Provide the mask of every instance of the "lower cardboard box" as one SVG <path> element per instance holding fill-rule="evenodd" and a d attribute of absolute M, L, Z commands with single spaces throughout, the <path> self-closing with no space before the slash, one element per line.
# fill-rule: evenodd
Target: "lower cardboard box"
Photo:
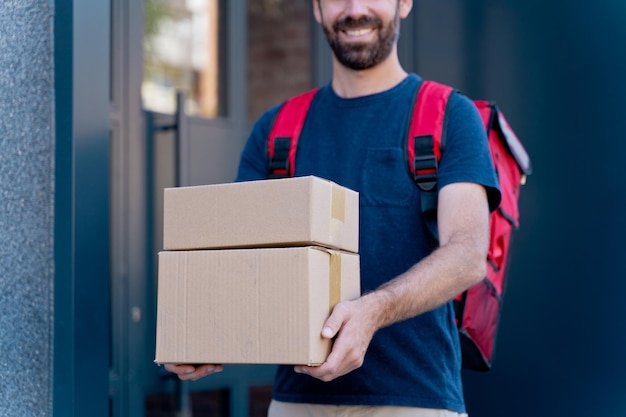
<path fill-rule="evenodd" d="M 306 364 L 315 365 L 323 363 L 331 350 L 331 342 L 321 337 L 321 329 L 334 305 L 340 301 L 357 298 L 360 294 L 359 255 L 311 246 L 303 247 L 189 251 L 167 251 L 159 253 L 159 264 L 156 348 L 155 363 L 173 363 Z"/>

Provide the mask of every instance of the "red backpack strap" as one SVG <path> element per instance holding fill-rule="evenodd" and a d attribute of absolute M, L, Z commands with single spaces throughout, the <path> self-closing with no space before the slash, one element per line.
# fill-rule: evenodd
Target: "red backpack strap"
<path fill-rule="evenodd" d="M 438 162 L 441 158 L 442 141 L 445 140 L 446 120 L 448 100 L 454 89 L 448 86 L 431 81 L 424 81 L 419 88 L 413 109 L 407 135 L 407 146 L 409 169 L 416 183 L 422 191 L 428 191 L 436 188 L 436 177 Z"/>
<path fill-rule="evenodd" d="M 445 139 L 447 124 L 447 111 L 451 96 L 455 90 L 451 87 L 431 81 L 425 81 L 419 86 L 407 132 L 407 155 L 409 170 L 415 183 L 420 189 L 421 208 L 433 237 L 438 240 L 436 222 L 437 200 L 437 175 L 438 163 L 441 158 L 442 150 L 445 146 Z"/>
<path fill-rule="evenodd" d="M 269 178 L 280 178 L 293 176 L 295 172 L 295 159 L 298 140 L 302 129 L 304 125 L 310 105 L 318 89 L 315 89 L 294 97 L 288 100 L 282 105 L 277 114 L 268 137 L 267 150 L 269 165 Z"/>

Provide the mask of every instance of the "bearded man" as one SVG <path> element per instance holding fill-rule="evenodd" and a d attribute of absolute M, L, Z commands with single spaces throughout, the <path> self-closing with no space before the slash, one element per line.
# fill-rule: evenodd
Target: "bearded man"
<path fill-rule="evenodd" d="M 412 109 L 413 98 L 422 81 L 418 74 L 408 74 L 400 64 L 397 51 L 400 23 L 412 10 L 412 0 L 313 0 L 314 17 L 322 27 L 333 52 L 333 79 L 316 93 L 298 142 L 295 176 L 316 175 L 357 191 L 360 196 L 360 219 L 361 297 L 336 305 L 321 331 L 322 338 L 334 339 L 332 352 L 321 366 L 280 366 L 277 372 L 269 417 L 328 416 L 373 416 L 458 417 L 466 414 L 461 381 L 461 352 L 452 299 L 484 277 L 489 234 L 489 212 L 498 204 L 499 196 L 484 129 L 476 108 L 468 98 L 457 93 L 450 99 L 447 124 L 446 147 L 438 168 L 438 219 L 439 245 L 434 244 L 420 209 L 420 193 L 405 169 L 404 146 L 406 122 Z M 257 121 L 242 153 L 237 181 L 268 179 L 266 144 L 271 125 L 280 105 L 270 109 Z M 178 374 L 181 379 L 195 379 L 222 370 L 222 364 L 196 365 L 167 365 L 167 369 Z"/>

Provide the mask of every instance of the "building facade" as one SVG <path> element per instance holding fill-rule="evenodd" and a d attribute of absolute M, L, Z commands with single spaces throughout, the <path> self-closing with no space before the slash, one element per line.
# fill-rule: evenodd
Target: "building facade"
<path fill-rule="evenodd" d="M 254 120 L 265 108 L 303 90 L 330 80 L 330 53 L 307 0 L 177 0 L 159 1 L 89 0 L 7 0 L 0 3 L 0 416 L 115 417 L 211 415 L 240 417 L 265 415 L 274 367 L 231 366 L 221 374 L 193 383 L 180 383 L 153 363 L 156 289 L 156 256 L 161 244 L 161 195 L 163 187 L 233 181 L 239 154 Z M 620 135 L 626 126 L 623 111 L 626 30 L 623 24 L 626 10 L 619 1 L 590 6 L 583 1 L 564 9 L 561 5 L 512 0 L 419 0 L 402 26 L 399 53 L 406 69 L 454 85 L 473 98 L 495 98 L 529 151 L 536 170 L 522 194 L 522 226 L 515 237 L 511 271 L 493 372 L 463 375 L 470 416 L 622 416 L 626 411 L 622 393 L 625 367 L 621 321 L 625 269 L 622 261 L 625 203 L 623 162 L 626 146 Z"/>

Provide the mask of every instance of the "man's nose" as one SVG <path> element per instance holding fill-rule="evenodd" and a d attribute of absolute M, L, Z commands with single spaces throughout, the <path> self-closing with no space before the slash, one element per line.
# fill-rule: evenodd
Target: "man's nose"
<path fill-rule="evenodd" d="M 368 4 L 371 2 L 367 0 L 345 0 L 345 14 L 354 17 L 358 17 L 363 16 L 368 14 Z"/>

